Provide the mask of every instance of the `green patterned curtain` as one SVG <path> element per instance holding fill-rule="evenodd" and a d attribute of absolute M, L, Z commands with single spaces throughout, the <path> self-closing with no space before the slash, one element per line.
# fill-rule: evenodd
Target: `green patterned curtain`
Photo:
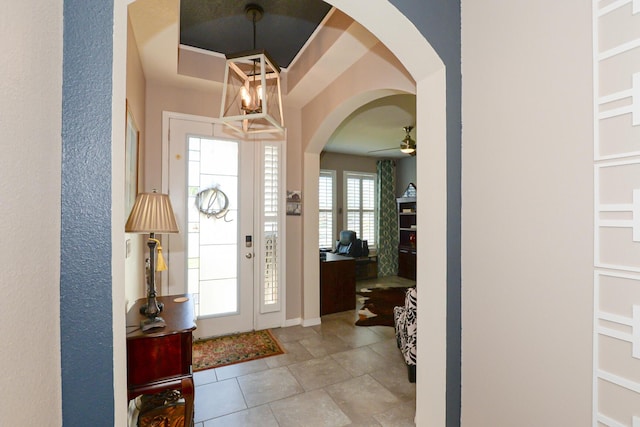
<path fill-rule="evenodd" d="M 377 215 L 377 221 L 378 243 L 377 247 L 378 265 L 378 276 L 382 277 L 386 276 L 397 275 L 398 267 L 398 218 L 395 194 L 395 165 L 393 160 L 377 160 L 377 186 L 378 190 L 376 203 Z"/>

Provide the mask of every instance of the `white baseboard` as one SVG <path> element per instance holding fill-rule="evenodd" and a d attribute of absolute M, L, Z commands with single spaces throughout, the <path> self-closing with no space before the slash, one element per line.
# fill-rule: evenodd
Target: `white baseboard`
<path fill-rule="evenodd" d="M 302 326 L 304 327 L 308 327 L 318 325 L 322 324 L 321 323 L 321 319 L 319 318 L 314 318 L 312 319 L 306 319 L 302 321 Z"/>
<path fill-rule="evenodd" d="M 310 319 L 304 320 L 301 318 L 295 318 L 293 319 L 289 319 L 285 320 L 283 327 L 287 327 L 301 325 L 304 327 L 308 327 L 317 325 L 321 324 L 321 319 L 319 318 Z"/>
<path fill-rule="evenodd" d="M 286 319 L 283 325 L 283 327 L 287 327 L 299 325 L 302 323 L 302 318 L 296 318 L 292 319 Z"/>

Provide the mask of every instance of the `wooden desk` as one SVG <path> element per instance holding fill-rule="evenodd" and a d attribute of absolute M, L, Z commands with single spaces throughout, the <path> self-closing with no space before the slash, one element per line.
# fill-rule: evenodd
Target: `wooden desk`
<path fill-rule="evenodd" d="M 355 309 L 356 265 L 355 258 L 348 257 L 326 252 L 326 259 L 321 259 L 320 266 L 320 298 L 321 302 L 320 313 L 322 315 Z"/>
<path fill-rule="evenodd" d="M 128 399 L 130 400 L 142 394 L 153 394 L 169 390 L 176 390 L 180 392 L 185 402 L 184 412 L 186 425 L 191 425 L 193 418 L 194 386 L 192 372 L 192 331 L 196 328 L 193 304 L 189 295 L 174 295 L 172 296 L 158 297 L 158 301 L 164 303 L 164 308 L 161 314 L 166 323 L 165 328 L 157 328 L 142 332 L 139 326 L 144 316 L 139 313 L 139 308 L 147 302 L 146 298 L 138 300 L 127 314 L 127 371 Z M 177 302 L 184 298 L 186 302 Z"/>

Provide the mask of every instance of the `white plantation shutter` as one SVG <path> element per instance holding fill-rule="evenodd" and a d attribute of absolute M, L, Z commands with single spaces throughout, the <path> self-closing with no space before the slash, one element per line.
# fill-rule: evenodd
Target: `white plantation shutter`
<path fill-rule="evenodd" d="M 332 248 L 334 241 L 334 232 L 335 202 L 335 171 L 325 170 L 321 170 L 319 180 L 319 248 Z"/>
<path fill-rule="evenodd" d="M 345 229 L 351 230 L 357 232 L 357 237 L 363 240 L 367 240 L 369 247 L 375 247 L 376 243 L 375 234 L 375 215 L 376 173 L 349 172 L 345 172 L 345 204 L 346 208 L 345 223 Z"/>
<path fill-rule="evenodd" d="M 280 151 L 278 146 L 265 144 L 263 148 L 263 189 L 262 212 L 262 251 L 261 298 L 260 305 L 261 313 L 276 311 L 280 310 L 280 258 L 280 229 L 279 200 L 281 200 L 280 175 Z"/>

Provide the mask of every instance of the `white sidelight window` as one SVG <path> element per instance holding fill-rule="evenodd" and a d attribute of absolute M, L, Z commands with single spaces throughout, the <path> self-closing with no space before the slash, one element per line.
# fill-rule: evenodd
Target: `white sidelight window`
<path fill-rule="evenodd" d="M 336 179 L 336 172 L 332 170 L 321 170 L 319 180 L 319 248 L 333 248 L 334 240 L 335 209 Z"/>
<path fill-rule="evenodd" d="M 260 276 L 260 313 L 266 313 L 281 310 L 281 300 L 280 296 L 281 286 L 281 261 L 282 257 L 281 250 L 281 218 L 282 214 L 281 203 L 283 199 L 282 183 L 280 163 L 281 159 L 281 145 L 264 143 L 261 154 L 263 162 L 262 180 L 263 184 L 263 192 L 261 212 L 261 223 L 257 229 L 262 231 L 261 241 L 262 247 L 260 262 L 261 269 Z"/>

